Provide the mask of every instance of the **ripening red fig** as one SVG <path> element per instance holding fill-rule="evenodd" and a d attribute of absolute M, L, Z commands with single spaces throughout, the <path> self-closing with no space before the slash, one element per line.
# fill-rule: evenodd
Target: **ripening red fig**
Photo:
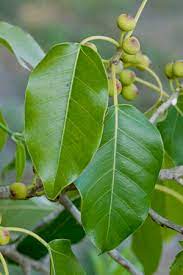
<path fill-rule="evenodd" d="M 123 50 L 128 54 L 134 55 L 140 51 L 140 43 L 136 37 L 132 36 L 133 37 L 129 37 L 124 40 L 123 45 Z"/>
<path fill-rule="evenodd" d="M 10 235 L 9 231 L 5 228 L 4 227 L 0 227 L 0 245 L 5 245 L 9 243 L 10 239 Z"/>
<path fill-rule="evenodd" d="M 108 79 L 108 86 L 109 96 L 114 96 L 114 90 L 113 83 L 112 79 Z M 117 94 L 120 94 L 122 89 L 122 87 L 121 83 L 117 78 L 116 81 Z"/>

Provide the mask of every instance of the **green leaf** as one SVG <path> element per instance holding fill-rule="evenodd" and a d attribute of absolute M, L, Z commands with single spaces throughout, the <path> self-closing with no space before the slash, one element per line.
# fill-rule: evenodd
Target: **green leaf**
<path fill-rule="evenodd" d="M 97 150 L 100 143 L 103 127 L 103 122 L 108 100 L 107 79 L 105 71 L 101 60 L 98 54 L 88 47 L 80 45 L 76 43 L 66 43 L 55 46 L 51 49 L 47 55 L 35 69 L 30 76 L 26 94 L 25 125 L 25 133 L 27 146 L 36 170 L 44 184 L 46 194 L 50 199 L 54 199 L 61 191 L 65 186 L 73 182 L 81 173 Z"/>
<path fill-rule="evenodd" d="M 133 235 L 132 248 L 136 255 L 143 265 L 145 273 L 146 274 L 154 274 L 159 264 L 161 257 L 163 242 L 163 233 L 165 232 L 165 228 L 162 228 L 153 221 L 152 220 L 152 219 L 148 217 L 145 222 Z M 151 202 L 151 207 L 156 211 L 162 215 L 165 216 L 165 199 L 161 192 L 154 190 Z"/>
<path fill-rule="evenodd" d="M 7 139 L 7 133 L 3 130 L 0 128 L 0 151 L 1 151 L 6 143 Z M 0 123 L 4 125 L 6 125 L 6 123 L 3 116 L 1 112 L 0 113 Z"/>
<path fill-rule="evenodd" d="M 12 52 L 14 53 L 18 61 L 23 67 L 27 69 L 31 66 L 31 67 L 35 67 L 40 61 L 44 56 L 44 53 L 40 47 L 34 39 L 27 33 L 26 33 L 18 27 L 9 24 L 5 22 L 0 22 L 0 44 L 4 45 L 6 47 Z"/>
<path fill-rule="evenodd" d="M 22 201 L 2 200 L 0 202 L 0 212 L 2 215 L 2 225 L 5 226 L 13 226 L 25 228 L 33 228 L 39 220 L 45 216 L 46 216 L 54 210 L 56 209 L 56 205 L 46 205 L 43 203 L 37 203 L 36 200 L 30 200 Z"/>
<path fill-rule="evenodd" d="M 21 181 L 24 171 L 26 162 L 26 153 L 24 144 L 21 142 L 16 142 L 16 154 L 15 158 L 16 174 L 16 181 Z"/>
<path fill-rule="evenodd" d="M 147 120 L 143 114 L 134 107 L 129 105 L 120 105 L 117 107 L 111 107 L 107 113 L 101 146 L 91 163 L 79 179 L 76 184 L 81 193 L 83 201 L 82 206 L 82 221 L 85 229 L 99 248 L 104 252 L 113 249 L 137 229 L 145 220 L 147 216 L 152 192 L 157 179 L 162 162 L 163 152 L 161 137 L 156 128 Z"/>
<path fill-rule="evenodd" d="M 158 213 L 159 213 L 164 216 L 168 219 L 177 224 L 182 224 L 183 222 L 182 208 L 182 204 L 175 198 L 166 193 L 160 192 L 156 189 L 155 200 L 156 204 L 157 202 L 157 193 L 161 200 L 162 201 L 164 201 L 164 208 L 158 209 Z M 168 181 L 159 181 L 158 184 L 161 184 L 183 195 L 183 189 L 176 181 L 170 180 Z M 164 160 L 162 168 L 166 169 L 171 168 L 175 166 L 175 164 L 171 158 L 170 158 L 166 152 L 165 152 L 164 156 Z M 175 236 L 176 232 L 174 231 L 163 228 L 163 234 L 166 239 Z"/>
<path fill-rule="evenodd" d="M 76 221 L 72 216 L 67 210 L 64 210 L 64 211 L 58 214 L 53 220 L 48 222 L 49 223 L 43 223 L 43 225 L 39 226 L 34 232 L 41 237 L 46 241 L 49 242 L 55 239 L 68 239 L 70 240 L 72 244 L 79 242 L 85 235 L 85 233 L 82 227 Z M 26 236 L 18 245 L 17 250 L 22 253 L 27 255 L 35 259 L 39 259 L 45 256 L 48 252 L 46 248 L 35 239 L 30 236 Z M 80 200 L 79 199 L 76 203 L 80 202 Z"/>
<path fill-rule="evenodd" d="M 161 256 L 162 250 L 162 244 L 161 227 L 153 222 L 150 217 L 148 217 L 144 224 L 137 231 L 133 236 L 133 242 L 132 244 L 133 250 L 138 258 L 140 260 L 144 267 L 145 274 L 150 275 L 148 274 L 153 274 L 156 270 L 159 264 Z"/>
<path fill-rule="evenodd" d="M 54 271 L 52 267 L 51 270 L 51 275 L 82 275 L 86 274 L 76 258 L 71 249 L 70 241 L 68 240 L 54 240 L 49 243 L 51 250 L 54 266 Z"/>
<path fill-rule="evenodd" d="M 8 266 L 9 274 L 12 275 L 25 275 L 25 274 L 22 269 L 21 266 L 19 266 L 15 264 L 8 262 Z M 32 270 L 31 273 L 31 275 L 43 275 L 43 273 L 41 272 L 36 271 Z M 0 272 L 3 272 L 1 273 L 0 274 L 4 274 L 4 271 L 1 264 L 0 268 Z"/>
<path fill-rule="evenodd" d="M 180 251 L 182 252 L 178 253 L 176 257 L 174 262 L 173 263 L 170 269 L 170 275 L 182 275 L 183 273 L 183 251 Z"/>
<path fill-rule="evenodd" d="M 1 180 L 4 181 L 9 172 L 14 170 L 15 168 L 15 158 L 14 158 L 9 162 L 2 168 L 1 175 Z"/>
<path fill-rule="evenodd" d="M 161 133 L 164 144 L 165 150 L 174 161 L 176 165 L 182 165 L 183 163 L 183 148 L 182 144 L 183 134 L 183 116 L 174 108 L 176 107 L 171 107 L 168 112 L 167 118 L 162 122 L 159 123 L 158 126 L 160 133 Z M 182 105 L 183 100 L 183 96 L 180 96 L 178 100 L 178 106 L 183 112 L 183 103 Z"/>
<path fill-rule="evenodd" d="M 9 274 L 12 275 L 23 275 L 25 274 L 20 266 L 18 266 L 15 264 L 11 263 L 11 265 L 8 261 L 8 266 Z M 32 270 L 31 273 L 31 275 L 43 275 L 43 273 L 41 272 L 36 271 Z M 0 272 L 3 272 L 3 273 L 0 273 L 0 274 L 4 274 L 4 272 L 3 268 L 2 267 L 1 265 L 0 268 Z"/>

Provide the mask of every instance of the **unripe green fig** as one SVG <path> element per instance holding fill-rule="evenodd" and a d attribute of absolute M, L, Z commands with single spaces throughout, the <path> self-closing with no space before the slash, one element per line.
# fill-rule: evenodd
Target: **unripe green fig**
<path fill-rule="evenodd" d="M 173 77 L 173 62 L 166 64 L 164 70 L 164 72 L 165 74 L 168 79 L 172 79 Z"/>
<path fill-rule="evenodd" d="M 109 96 L 114 96 L 114 92 L 113 83 L 112 79 L 108 79 L 108 86 Z M 122 89 L 122 87 L 121 83 L 117 78 L 116 80 L 116 84 L 117 94 L 120 94 Z"/>
<path fill-rule="evenodd" d="M 127 64 L 127 63 L 132 64 L 136 64 L 137 63 L 136 56 L 137 55 L 131 55 L 124 52 L 123 51 L 121 58 L 123 62 Z"/>
<path fill-rule="evenodd" d="M 0 245 L 5 245 L 9 243 L 10 239 L 10 235 L 9 231 L 5 228 L 4 227 L 0 227 Z"/>
<path fill-rule="evenodd" d="M 86 42 L 84 45 L 91 48 L 92 49 L 96 52 L 98 52 L 96 45 L 90 42 Z"/>
<path fill-rule="evenodd" d="M 25 184 L 18 182 L 16 182 L 10 185 L 10 191 L 12 198 L 17 199 L 25 199 L 27 196 L 27 186 Z"/>
<path fill-rule="evenodd" d="M 173 74 L 174 76 L 179 78 L 183 78 L 183 60 L 180 60 L 176 61 L 173 65 Z"/>
<path fill-rule="evenodd" d="M 128 86 L 134 82 L 135 80 L 136 75 L 135 72 L 134 72 L 131 70 L 126 69 L 124 70 L 120 73 L 120 80 L 123 86 Z"/>
<path fill-rule="evenodd" d="M 134 55 L 140 51 L 140 44 L 137 38 L 133 36 L 131 37 L 129 37 L 124 40 L 123 45 L 123 50 L 128 54 Z"/>
<path fill-rule="evenodd" d="M 115 65 L 115 73 L 118 74 L 123 70 L 123 64 L 120 60 L 118 63 L 118 64 Z"/>
<path fill-rule="evenodd" d="M 138 89 L 136 86 L 137 85 L 132 84 L 128 86 L 124 86 L 122 90 L 122 95 L 125 99 L 130 101 L 135 99 L 138 95 L 139 94 Z"/>
<path fill-rule="evenodd" d="M 136 57 L 137 65 L 141 70 L 145 70 L 144 69 L 149 67 L 151 63 L 151 62 L 148 56 L 146 55 L 141 54 L 143 53 L 137 53 Z"/>
<path fill-rule="evenodd" d="M 127 32 L 133 30 L 134 30 L 135 26 L 136 28 L 136 23 L 135 18 L 130 15 L 126 14 L 121 14 L 117 19 L 117 24 L 119 28 L 123 31 Z"/>

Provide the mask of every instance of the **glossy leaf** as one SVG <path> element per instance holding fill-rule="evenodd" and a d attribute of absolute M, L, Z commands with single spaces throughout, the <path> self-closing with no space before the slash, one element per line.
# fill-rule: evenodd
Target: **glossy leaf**
<path fill-rule="evenodd" d="M 171 107 L 168 112 L 167 118 L 162 122 L 158 124 L 158 127 L 162 136 L 162 137 L 166 151 L 169 155 L 174 161 L 176 165 L 182 165 L 183 163 L 183 148 L 182 144 L 183 136 L 183 116 L 174 108 L 176 107 Z M 183 113 L 183 96 L 180 96 L 178 100 L 178 106 Z"/>
<path fill-rule="evenodd" d="M 1 151 L 6 143 L 7 137 L 7 135 L 5 131 L 0 128 L 0 151 Z M 1 124 L 6 125 L 6 123 L 3 116 L 1 112 L 0 113 L 0 123 L 3 123 Z"/>
<path fill-rule="evenodd" d="M 182 275 L 183 273 L 183 251 L 180 251 L 182 252 L 178 253 L 176 257 L 174 262 L 173 263 L 170 269 L 170 275 Z"/>
<path fill-rule="evenodd" d="M 132 243 L 133 250 L 138 258 L 140 260 L 144 267 L 144 271 L 146 275 L 152 274 L 155 272 L 159 264 L 161 256 L 162 250 L 162 242 L 161 227 L 155 223 L 148 217 L 147 219 L 140 229 L 137 230 L 133 236 L 133 245 Z"/>
<path fill-rule="evenodd" d="M 51 275 L 68 275 L 66 274 L 73 275 L 84 275 L 85 273 L 83 269 L 77 260 L 71 249 L 70 241 L 68 240 L 55 240 L 49 243 L 51 250 L 54 266 L 54 270 L 52 265 L 51 271 Z"/>
<path fill-rule="evenodd" d="M 5 226 L 15 226 L 25 228 L 33 228 L 39 220 L 45 216 L 46 216 L 54 210 L 56 209 L 55 205 L 49 206 L 51 205 L 46 205 L 43 203 L 38 203 L 34 200 L 30 199 L 32 200 L 21 201 L 3 200 L 0 201 L 0 212 L 2 215 L 2 225 Z"/>
<path fill-rule="evenodd" d="M 100 148 L 89 166 L 84 172 L 77 182 L 77 186 L 81 193 L 83 201 L 82 206 L 82 221 L 85 229 L 100 249 L 104 252 L 112 249 L 117 246 L 140 226 L 145 220 L 147 216 L 152 192 L 161 167 L 163 152 L 162 143 L 160 135 L 154 126 L 147 120 L 143 114 L 134 107 L 127 105 L 119 105 L 117 108 L 110 107 L 106 117 L 104 132 Z"/>
<path fill-rule="evenodd" d="M 88 47 L 73 43 L 65 43 L 53 47 L 46 56 L 31 74 L 28 85 L 26 95 L 25 126 L 25 130 L 26 142 L 36 170 L 43 182 L 47 196 L 51 199 L 55 198 L 65 186 L 71 183 L 78 177 L 89 162 L 96 151 L 100 143 L 103 127 L 103 122 L 108 100 L 107 84 L 107 80 L 104 68 L 101 60 L 97 53 Z"/>
<path fill-rule="evenodd" d="M 85 233 L 82 227 L 76 221 L 72 216 L 67 210 L 64 210 L 64 211 L 58 214 L 53 220 L 43 224 L 37 228 L 34 232 L 41 237 L 46 241 L 49 242 L 55 239 L 68 239 L 70 240 L 72 244 L 79 242 L 85 235 Z M 45 256 L 48 252 L 46 248 L 35 239 L 30 236 L 25 236 L 25 238 L 18 244 L 17 249 L 18 251 L 31 257 L 35 259 L 39 259 Z M 74 202 L 78 204 L 81 200 Z"/>
<path fill-rule="evenodd" d="M 35 67 L 40 61 L 44 56 L 44 53 L 40 47 L 34 39 L 29 34 L 24 32 L 23 30 L 18 27 L 9 24 L 5 22 L 0 22 L 0 44 L 4 45 L 6 47 L 12 52 L 14 53 L 18 61 L 24 68 Z"/>
<path fill-rule="evenodd" d="M 16 154 L 15 158 L 16 174 L 16 181 L 21 181 L 24 171 L 25 167 L 26 159 L 26 153 L 24 144 L 21 142 L 16 142 Z"/>

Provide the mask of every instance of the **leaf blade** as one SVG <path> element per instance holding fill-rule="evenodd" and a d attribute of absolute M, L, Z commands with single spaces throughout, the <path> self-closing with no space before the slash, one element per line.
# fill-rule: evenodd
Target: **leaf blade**
<path fill-rule="evenodd" d="M 27 69 L 29 69 L 27 65 L 34 67 L 37 65 L 44 56 L 44 53 L 40 47 L 34 39 L 27 33 L 26 33 L 18 27 L 9 24 L 1 21 L 0 24 L 0 44 L 2 44 L 7 47 L 10 51 L 14 53 L 20 65 Z"/>
<path fill-rule="evenodd" d="M 16 142 L 16 153 L 15 158 L 16 174 L 16 181 L 21 181 L 24 171 L 26 162 L 26 153 L 24 144 L 21 142 Z"/>
<path fill-rule="evenodd" d="M 46 205 L 43 203 L 37 203 L 37 201 L 32 199 L 24 201 L 2 200 L 0 202 L 0 211 L 2 215 L 2 225 L 5 226 L 12 226 L 23 227 L 29 229 L 35 226 L 38 221 L 45 216 L 46 216 L 54 210 L 57 208 L 54 206 Z M 24 217 L 23 219 L 21 218 Z"/>
<path fill-rule="evenodd" d="M 181 275 L 183 272 L 183 251 L 182 251 L 177 254 L 175 259 L 170 269 L 170 275 Z"/>
<path fill-rule="evenodd" d="M 85 234 L 85 233 L 81 225 L 80 226 L 68 211 L 64 209 L 60 214 L 59 210 L 59 214 L 52 220 L 43 224 L 42 224 L 33 231 L 47 242 L 49 242 L 55 239 L 69 239 L 72 245 L 73 244 L 77 243 L 80 241 L 84 238 Z M 46 248 L 35 239 L 30 236 L 25 236 L 19 244 L 18 243 L 17 249 L 19 252 L 25 254 L 30 257 L 37 260 L 45 256 L 48 252 Z M 81 202 L 78 200 L 74 202 L 77 205 Z M 30 247 L 31 245 L 31 249 L 30 251 Z"/>
<path fill-rule="evenodd" d="M 68 240 L 63 240 L 59 239 L 61 240 L 55 240 L 49 243 L 50 249 L 51 247 L 52 259 L 53 257 L 54 271 L 52 266 L 51 270 L 51 274 L 54 275 L 68 274 L 75 275 L 82 275 L 86 274 L 81 266 L 77 260 L 71 249 L 70 241 Z"/>
<path fill-rule="evenodd" d="M 163 122 L 158 123 L 158 128 L 160 132 L 161 133 L 165 148 L 166 151 L 169 155 L 174 161 L 176 165 L 182 165 L 183 163 L 183 151 L 182 146 L 183 126 L 183 116 L 177 111 L 175 107 L 172 106 L 168 111 L 168 114 L 166 118 Z M 179 96 L 177 105 L 183 112 L 183 96 Z"/>
<path fill-rule="evenodd" d="M 74 181 L 80 174 L 89 162 L 99 146 L 102 133 L 104 116 L 107 106 L 108 97 L 107 90 L 107 80 L 104 68 L 101 60 L 97 54 L 89 48 L 78 44 L 70 43 L 65 43 L 56 46 L 50 50 L 48 54 L 33 72 L 30 78 L 26 94 L 26 110 L 25 131 L 26 143 L 36 169 L 44 184 L 46 193 L 49 198 L 54 199 L 64 187 Z M 49 151 L 47 148 L 49 143 Z"/>
<path fill-rule="evenodd" d="M 117 136 L 115 127 L 116 113 L 115 107 L 110 107 L 106 117 L 103 136 L 100 148 L 89 166 L 77 181 L 76 184 L 82 196 L 82 219 L 84 227 L 87 232 L 100 249 L 104 252 L 112 249 L 118 245 L 141 225 L 145 221 L 148 211 L 151 196 L 162 162 L 163 151 L 162 146 L 162 142 L 159 133 L 137 109 L 129 105 L 120 105 L 117 108 L 118 115 Z M 113 159 L 116 155 L 116 160 Z M 143 128 L 143 135 L 141 134 Z"/>
<path fill-rule="evenodd" d="M 161 228 L 156 224 L 148 217 L 144 224 L 142 226 L 133 236 L 133 241 L 132 246 L 133 250 L 138 258 L 140 260 L 144 267 L 145 274 L 153 274 L 156 270 L 159 264 L 162 251 L 162 243 Z"/>
<path fill-rule="evenodd" d="M 6 143 L 7 139 L 7 134 L 4 130 L 0 129 L 0 151 L 1 151 Z M 1 112 L 0 113 L 0 123 L 1 123 L 6 126 L 6 123 L 4 118 Z"/>

